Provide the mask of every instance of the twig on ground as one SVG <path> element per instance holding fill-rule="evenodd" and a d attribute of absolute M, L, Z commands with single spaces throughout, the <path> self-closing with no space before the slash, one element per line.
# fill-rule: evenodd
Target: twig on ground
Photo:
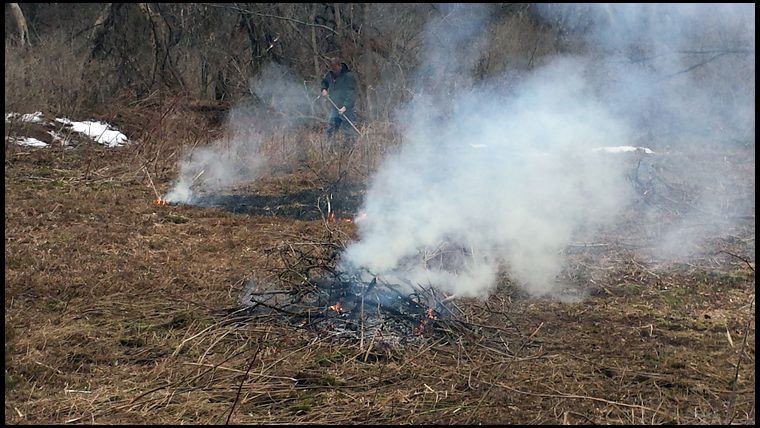
<path fill-rule="evenodd" d="M 230 412 L 226 420 L 225 425 L 228 425 L 231 417 L 234 411 L 236 405 L 239 400 L 240 394 L 241 393 L 243 384 L 253 366 L 256 361 L 259 352 L 261 348 L 259 344 L 257 347 L 245 373 L 241 378 L 240 384 L 239 384 L 236 396 L 231 407 Z"/>
<path fill-rule="evenodd" d="M 721 250 L 717 252 L 720 253 L 724 253 L 734 257 L 746 263 L 752 272 L 755 272 L 755 270 L 751 263 L 746 259 L 730 252 L 723 250 Z"/>
<path fill-rule="evenodd" d="M 753 296 L 749 306 L 751 312 L 745 327 L 742 345 L 735 367 L 734 377 L 732 383 L 732 389 L 728 412 L 728 419 L 727 424 L 731 425 L 735 417 L 735 409 L 734 411 L 737 388 L 739 377 L 740 364 L 744 355 L 748 340 L 749 331 L 751 326 L 752 320 L 754 317 L 754 307 L 755 297 Z"/>
<path fill-rule="evenodd" d="M 161 199 L 160 195 L 155 186 L 146 167 L 144 165 L 143 168 L 145 172 L 148 177 L 150 183 L 156 195 L 158 201 L 159 200 Z"/>

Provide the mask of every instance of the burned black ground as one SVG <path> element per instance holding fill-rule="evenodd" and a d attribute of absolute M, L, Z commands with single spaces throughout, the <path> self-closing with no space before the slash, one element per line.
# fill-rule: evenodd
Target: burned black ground
<path fill-rule="evenodd" d="M 360 208 L 364 191 L 363 186 L 356 184 L 343 184 L 327 190 L 307 189 L 291 193 L 274 195 L 248 194 L 232 194 L 223 192 L 200 195 L 191 199 L 187 204 L 202 207 L 217 208 L 234 213 L 262 216 L 274 216 L 309 221 L 326 218 L 333 211 L 338 218 L 353 218 Z"/>

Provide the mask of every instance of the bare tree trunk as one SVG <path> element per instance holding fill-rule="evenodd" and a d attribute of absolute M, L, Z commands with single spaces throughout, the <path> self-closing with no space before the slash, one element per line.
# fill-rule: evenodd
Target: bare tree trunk
<path fill-rule="evenodd" d="M 99 51 L 103 49 L 103 39 L 113 19 L 113 3 L 106 3 L 101 13 L 95 23 L 91 35 L 92 44 L 91 53 L 91 57 L 95 57 Z"/>
<path fill-rule="evenodd" d="M 335 23 L 336 27 L 335 30 L 337 34 L 336 40 L 342 52 L 343 44 L 342 20 L 341 18 L 340 3 L 335 3 L 334 6 Z"/>
<path fill-rule="evenodd" d="M 315 78 L 319 79 L 321 72 L 322 67 L 320 65 L 319 55 L 317 42 L 316 31 L 316 27 L 312 25 L 311 30 L 311 41 L 313 52 L 313 57 Z M 317 4 L 313 4 L 309 23 L 316 23 L 316 18 Z"/>
<path fill-rule="evenodd" d="M 245 24 L 249 42 L 251 49 L 251 55 L 250 62 L 252 67 L 256 68 L 258 59 L 261 55 L 261 50 L 259 47 L 255 29 L 253 21 L 250 15 L 243 15 L 242 19 L 243 19 Z"/>
<path fill-rule="evenodd" d="M 208 91 L 209 79 L 208 73 L 209 69 L 209 65 L 206 56 L 202 54 L 201 58 L 201 62 L 200 66 L 201 70 L 201 85 L 200 91 L 201 99 L 205 100 L 207 96 Z"/>
<path fill-rule="evenodd" d="M 31 45 L 29 38 L 29 34 L 28 29 L 27 22 L 21 9 L 18 3 L 9 3 L 13 15 L 18 27 L 19 33 L 20 45 L 23 47 L 30 47 Z"/>
<path fill-rule="evenodd" d="M 139 7 L 145 15 L 151 24 L 153 34 L 154 46 L 154 61 L 151 74 L 151 81 L 152 79 L 151 87 L 155 82 L 158 71 L 163 43 L 162 42 L 163 38 L 160 32 L 160 25 L 157 25 L 156 20 L 155 13 L 152 9 L 150 3 L 138 3 Z"/>
<path fill-rule="evenodd" d="M 229 80 L 226 76 L 223 70 L 219 69 L 217 72 L 214 83 L 214 99 L 217 101 L 223 101 L 227 98 L 228 92 Z"/>
<path fill-rule="evenodd" d="M 157 75 L 164 84 L 169 87 L 178 86 L 185 87 L 184 83 L 181 77 L 174 68 L 169 53 L 170 38 L 168 25 L 161 13 L 156 8 L 155 4 L 149 3 L 139 3 L 139 6 L 151 24 L 154 39 L 155 57 L 155 62 L 153 67 L 152 78 L 154 83 Z"/>
<path fill-rule="evenodd" d="M 362 12 L 361 37 L 361 45 L 364 52 L 363 57 L 368 59 L 364 64 L 368 64 L 372 54 L 371 51 L 371 42 L 369 29 L 370 17 L 370 3 L 364 3 Z M 374 118 L 374 111 L 371 97 L 371 93 L 373 89 L 371 85 L 359 85 L 360 88 L 367 88 L 364 92 L 365 103 L 367 119 Z M 368 65 L 365 70 L 369 69 Z"/>

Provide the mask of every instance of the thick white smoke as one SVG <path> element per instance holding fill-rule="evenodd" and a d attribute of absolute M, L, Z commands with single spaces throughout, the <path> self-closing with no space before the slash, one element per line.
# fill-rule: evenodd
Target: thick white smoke
<path fill-rule="evenodd" d="M 255 98 L 256 102 L 249 100 L 234 107 L 229 113 L 227 119 L 227 137 L 186 152 L 180 162 L 180 173 L 172 188 L 165 197 L 168 202 L 179 203 L 191 203 L 198 192 L 215 192 L 236 185 L 251 183 L 261 176 L 271 159 L 263 150 L 264 144 L 274 136 L 286 135 L 305 121 L 314 120 L 309 113 L 313 107 L 313 99 L 309 97 L 318 93 L 317 88 L 305 86 L 303 80 L 299 78 L 286 67 L 272 63 L 263 68 L 251 79 L 250 92 Z"/>
<path fill-rule="evenodd" d="M 614 220 L 633 200 L 631 183 L 625 179 L 631 168 L 621 157 L 607 156 L 593 148 L 656 143 L 667 149 L 681 141 L 662 142 L 664 137 L 693 126 L 710 131 L 726 117 L 725 107 L 735 114 L 736 133 L 749 127 L 754 134 L 754 97 L 736 92 L 739 69 L 694 77 L 689 69 L 700 60 L 678 53 L 692 48 L 701 51 L 722 48 L 708 45 L 694 26 L 704 18 L 712 30 L 727 37 L 746 36 L 734 17 L 752 29 L 750 48 L 754 51 L 754 5 L 751 20 L 733 11 L 722 14 L 714 5 L 705 8 L 586 6 L 592 13 L 584 17 L 589 43 L 603 44 L 586 57 L 560 57 L 518 82 L 506 82 L 497 78 L 475 82 L 471 77 L 478 56 L 471 53 L 486 47 L 482 34 L 473 29 L 487 29 L 488 5 L 462 6 L 446 5 L 426 29 L 427 54 L 417 81 L 416 96 L 399 117 L 405 141 L 398 154 L 387 159 L 372 180 L 364 206 L 365 216 L 359 224 L 360 239 L 348 247 L 342 257 L 343 268 L 378 274 L 396 282 L 437 286 L 459 295 L 482 296 L 495 286 L 497 275 L 502 270 L 536 296 L 553 292 L 564 263 L 559 252 L 581 231 L 591 232 Z M 545 9 L 546 14 L 572 25 L 578 8 Z M 631 60 L 633 47 L 643 48 L 645 59 Z M 715 103 L 728 93 L 734 95 L 725 103 Z M 684 177 L 698 178 L 685 167 Z M 754 89 L 754 64 L 750 84 Z"/>
<path fill-rule="evenodd" d="M 748 159 L 737 149 L 749 147 L 754 152 L 755 91 L 754 68 L 755 29 L 754 4 L 611 4 L 602 6 L 588 6 L 584 18 L 593 24 L 586 39 L 601 52 L 597 70 L 601 94 L 613 115 L 622 117 L 636 129 L 636 140 L 653 145 L 658 150 L 660 170 L 658 185 L 675 185 L 670 189 L 659 187 L 660 193 L 670 198 L 668 210 L 678 214 L 665 216 L 661 207 L 646 207 L 638 214 L 648 222 L 649 246 L 643 252 L 665 261 L 681 261 L 716 251 L 708 240 L 737 232 L 747 216 L 754 216 L 754 156 Z M 566 13 L 574 6 L 567 5 L 558 9 L 547 7 L 544 11 L 547 15 L 557 17 L 569 26 L 577 25 L 579 14 Z M 752 169 L 752 174 L 737 175 L 737 170 Z"/>
<path fill-rule="evenodd" d="M 462 295 L 483 295 L 494 285 L 499 268 L 508 264 L 512 276 L 537 295 L 552 291 L 562 265 L 559 253 L 580 226 L 600 224 L 612 218 L 629 197 L 624 175 L 627 171 L 611 157 L 592 150 L 599 146 L 628 144 L 630 133 L 624 123 L 609 115 L 602 105 L 589 98 L 582 65 L 571 59 L 560 59 L 541 70 L 519 87 L 517 95 L 503 93 L 497 83 L 479 87 L 457 97 L 449 120 L 439 122 L 435 128 L 413 124 L 408 130 L 408 140 L 399 154 L 387 160 L 373 180 L 364 207 L 366 219 L 359 223 L 361 240 L 347 249 L 343 260 L 351 266 L 364 268 L 375 274 L 400 277 L 417 284 L 429 283 Z M 458 261 L 442 253 L 459 254 Z M 426 264 L 422 261 L 428 255 L 433 257 Z"/>
<path fill-rule="evenodd" d="M 240 119 L 240 111 L 231 117 L 230 124 L 233 128 L 229 137 L 191 151 L 185 154 L 180 164 L 180 174 L 172 189 L 164 198 L 167 202 L 178 203 L 191 203 L 199 188 L 207 192 L 214 192 L 232 185 L 250 182 L 259 177 L 260 172 L 266 161 L 259 151 L 264 136 L 258 129 L 255 123 Z M 250 120 L 253 116 L 244 115 Z"/>

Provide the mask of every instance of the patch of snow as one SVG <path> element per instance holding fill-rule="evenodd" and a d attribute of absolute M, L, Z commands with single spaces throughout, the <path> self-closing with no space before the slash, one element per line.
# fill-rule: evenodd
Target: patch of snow
<path fill-rule="evenodd" d="M 20 116 L 20 121 L 22 122 L 39 123 L 43 122 L 43 116 L 42 112 L 35 112 L 35 113 L 19 115 L 19 113 L 12 113 L 14 112 L 6 114 L 5 118 L 7 121 Z"/>
<path fill-rule="evenodd" d="M 71 126 L 74 131 L 85 134 L 99 143 L 104 144 L 110 147 L 117 147 L 129 142 L 128 137 L 119 131 L 114 129 L 107 123 L 87 121 L 77 122 L 64 118 L 57 118 L 54 120 Z"/>
<path fill-rule="evenodd" d="M 11 138 L 11 142 L 12 141 L 19 145 L 25 146 L 36 147 L 40 147 L 40 148 L 49 146 L 48 144 L 32 137 L 25 137 L 23 138 Z"/>
<path fill-rule="evenodd" d="M 594 151 L 603 151 L 609 153 L 615 153 L 632 152 L 641 151 L 647 154 L 655 154 L 655 152 L 650 149 L 645 147 L 623 146 L 617 146 L 615 147 L 603 147 L 595 148 Z"/>

